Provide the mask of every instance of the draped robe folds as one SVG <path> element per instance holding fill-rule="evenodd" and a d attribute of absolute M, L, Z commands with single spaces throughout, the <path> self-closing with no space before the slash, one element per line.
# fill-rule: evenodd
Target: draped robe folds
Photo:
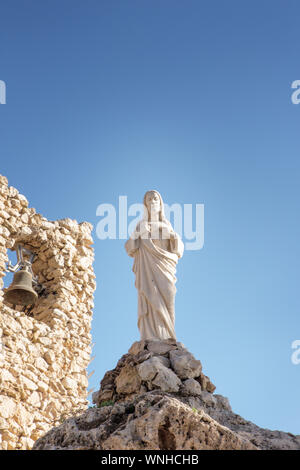
<path fill-rule="evenodd" d="M 125 245 L 128 255 L 134 257 L 134 262 L 132 270 L 135 274 L 135 285 L 138 291 L 138 326 L 142 340 L 147 339 L 153 339 L 162 340 L 170 338 L 176 339 L 175 330 L 175 311 L 174 307 L 176 290 L 175 284 L 177 280 L 175 274 L 178 257 L 181 257 L 184 249 L 183 243 L 176 233 L 174 238 L 169 240 L 171 251 L 168 251 L 159 246 L 160 240 L 156 240 L 156 244 L 150 239 L 139 238 L 137 250 L 136 247 L 136 240 L 129 239 Z"/>

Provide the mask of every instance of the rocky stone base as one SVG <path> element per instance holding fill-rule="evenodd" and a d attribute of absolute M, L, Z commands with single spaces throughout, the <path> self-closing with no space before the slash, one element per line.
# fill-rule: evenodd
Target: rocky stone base
<path fill-rule="evenodd" d="M 142 341 L 134 343 L 126 354 L 119 360 L 115 369 L 107 372 L 101 382 L 100 390 L 92 395 L 95 407 L 88 410 L 81 415 L 70 418 L 58 427 L 54 428 L 43 437 L 37 440 L 33 448 L 49 450 L 59 449 L 148 450 L 180 450 L 184 449 L 197 450 L 213 449 L 218 450 L 268 449 L 300 449 L 300 437 L 287 433 L 262 429 L 232 412 L 228 399 L 220 395 L 214 393 L 215 387 L 207 376 L 203 375 L 201 362 L 195 358 L 182 344 L 173 340 L 163 341 Z"/>
<path fill-rule="evenodd" d="M 195 359 L 193 355 L 185 348 L 183 344 L 171 339 L 163 342 L 159 341 L 145 341 L 135 342 L 128 351 L 118 362 L 116 368 L 107 372 L 101 382 L 100 391 L 93 393 L 93 402 L 98 406 L 107 401 L 119 402 L 129 398 L 133 398 L 135 395 L 155 390 L 177 394 L 181 396 L 197 396 L 205 391 L 209 401 L 209 395 L 216 389 L 207 376 L 203 374 L 201 362 Z"/>

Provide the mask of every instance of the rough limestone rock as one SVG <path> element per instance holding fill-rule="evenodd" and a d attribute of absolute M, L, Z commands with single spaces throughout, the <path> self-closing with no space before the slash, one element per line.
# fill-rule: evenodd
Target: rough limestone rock
<path fill-rule="evenodd" d="M 141 379 L 136 369 L 137 368 L 134 368 L 129 365 L 128 365 L 122 369 L 119 375 L 116 379 L 116 387 L 117 393 L 122 394 L 127 393 L 131 393 L 140 388 L 141 383 Z"/>
<path fill-rule="evenodd" d="M 35 442 L 33 449 L 40 450 L 68 449 L 139 450 L 179 450 L 186 449 L 197 450 L 214 449 L 218 450 L 285 449 L 300 449 L 300 437 L 287 433 L 262 429 L 233 412 L 227 398 L 214 393 L 215 387 L 207 376 L 203 374 L 201 365 L 182 344 L 173 340 L 163 341 L 143 341 L 134 343 L 126 354 L 121 357 L 115 369 L 106 372 L 101 382 L 100 390 L 92 395 L 95 408 L 90 408 L 82 414 L 67 419 L 63 424 L 54 428 Z"/>
<path fill-rule="evenodd" d="M 181 384 L 181 381 L 173 371 L 164 365 L 162 360 L 167 358 L 163 358 L 152 357 L 137 366 L 137 370 L 141 380 L 146 381 L 149 388 L 151 388 L 151 380 L 153 385 L 165 392 L 178 392 L 179 388 Z"/>
<path fill-rule="evenodd" d="M 139 396 L 130 403 L 104 407 L 99 409 L 89 410 L 79 417 L 70 419 L 64 424 L 50 431 L 45 437 L 38 440 L 34 445 L 35 450 L 79 449 L 84 450 L 97 450 L 101 449 L 110 450 L 157 450 L 162 449 L 166 450 L 185 449 L 240 449 L 257 449 L 248 439 L 242 437 L 216 422 L 202 410 L 198 411 L 193 409 L 174 398 L 158 394 L 147 393 Z"/>
<path fill-rule="evenodd" d="M 192 354 L 186 350 L 179 349 L 175 349 L 170 351 L 170 359 L 172 367 L 178 376 L 182 379 L 186 379 L 190 378 L 199 377 L 202 369 L 201 363 L 198 359 L 197 361 Z"/>
<path fill-rule="evenodd" d="M 184 385 L 183 392 L 189 395 L 194 396 L 200 396 L 202 391 L 201 386 L 195 379 L 190 378 L 190 379 L 185 380 L 183 383 Z"/>

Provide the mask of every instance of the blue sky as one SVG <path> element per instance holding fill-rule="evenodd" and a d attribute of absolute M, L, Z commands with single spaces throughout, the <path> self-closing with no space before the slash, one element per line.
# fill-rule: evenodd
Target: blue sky
<path fill-rule="evenodd" d="M 186 251 L 177 268 L 176 325 L 177 338 L 202 362 L 204 372 L 217 386 L 216 392 L 228 397 L 235 412 L 263 427 L 300 434 L 300 366 L 292 363 L 292 341 L 300 339 L 299 302 L 299 179 L 300 173 L 299 150 L 300 106 L 291 103 L 291 83 L 299 78 L 299 1 L 213 1 L 103 0 L 39 2 L 35 0 L 11 1 L 0 4 L 0 77 L 7 85 L 7 103 L 0 106 L 0 172 L 29 199 L 31 206 L 50 220 L 67 217 L 94 224 L 95 270 L 97 281 L 92 329 L 95 358 L 88 371 L 95 370 L 88 387 L 97 389 L 106 370 L 114 368 L 118 360 L 139 337 L 137 326 L 137 298 L 131 259 L 126 254 L 123 240 L 98 240 L 96 208 L 101 202 L 117 205 L 119 195 L 127 195 L 129 204 L 141 202 L 146 189 L 158 189 L 166 203 L 205 204 L 205 244 L 201 251 Z"/>

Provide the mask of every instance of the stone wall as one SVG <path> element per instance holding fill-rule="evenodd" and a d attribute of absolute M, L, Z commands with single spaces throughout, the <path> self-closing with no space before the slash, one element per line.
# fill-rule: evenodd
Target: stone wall
<path fill-rule="evenodd" d="M 87 409 L 87 367 L 90 361 L 91 347 L 91 336 L 90 332 L 93 306 L 93 294 L 96 286 L 94 273 L 92 265 L 94 257 L 91 233 L 92 225 L 86 222 L 80 223 L 70 219 L 50 221 L 36 212 L 34 208 L 29 208 L 27 199 L 14 188 L 8 186 L 8 181 L 4 176 L 0 176 L 0 429 L 0 449 L 30 449 L 35 441 L 52 427 L 61 424 L 66 417 Z M 3 279 L 9 250 L 14 248 L 17 242 L 37 254 L 33 264 L 33 271 L 40 285 L 39 296 L 33 308 L 4 304 Z"/>

